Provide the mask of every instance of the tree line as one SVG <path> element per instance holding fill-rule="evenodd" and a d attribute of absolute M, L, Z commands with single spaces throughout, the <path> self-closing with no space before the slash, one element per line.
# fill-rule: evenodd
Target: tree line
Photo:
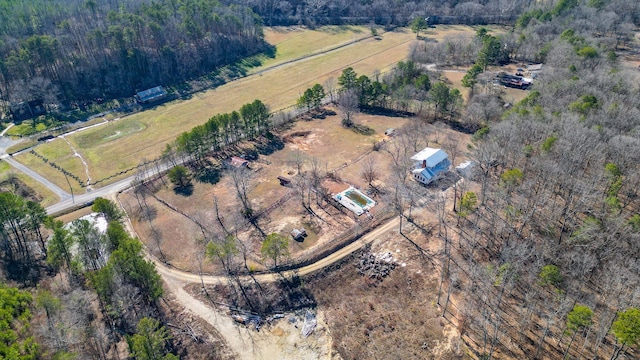
<path fill-rule="evenodd" d="M 169 153 L 174 150 L 178 153 L 185 154 L 196 161 L 200 166 L 204 164 L 205 157 L 214 152 L 222 149 L 243 139 L 250 140 L 254 139 L 259 136 L 265 135 L 271 128 L 270 120 L 271 115 L 267 106 L 259 100 L 255 100 L 254 102 L 243 105 L 240 110 L 229 113 L 218 114 L 212 117 L 205 123 L 179 135 L 173 146 L 169 145 L 165 153 Z"/>
<path fill-rule="evenodd" d="M 3 284 L 0 288 L 0 300 L 3 326 L 1 330 L 0 355 L 4 358 L 36 359 L 41 357 L 56 358 L 72 358 L 98 354 L 104 359 L 115 343 L 125 335 L 132 354 L 140 359 L 176 359 L 171 353 L 170 335 L 160 323 L 152 318 L 158 318 L 158 300 L 163 294 L 161 281 L 153 263 L 144 259 L 141 243 L 128 235 L 122 223 L 124 214 L 110 201 L 98 197 L 91 208 L 109 223 L 104 234 L 89 220 L 79 218 L 66 227 L 61 221 L 47 216 L 43 208 L 12 193 L 1 193 L 0 198 L 0 234 L 2 241 L 0 257 L 4 269 L 9 278 L 22 281 L 28 290 L 18 290 Z M 49 271 L 62 276 L 66 291 L 52 291 L 43 279 Z M 87 286 L 95 291 L 102 313 L 101 320 L 97 321 L 91 305 L 95 298 L 89 290 L 82 288 Z M 34 329 L 30 328 L 33 311 L 43 313 L 45 321 L 36 321 Z M 39 290 L 31 292 L 28 287 L 40 282 Z M 51 236 L 45 241 L 47 232 Z"/>
<path fill-rule="evenodd" d="M 37 100 L 53 111 L 60 105 L 78 105 L 93 100 L 132 96 L 135 92 L 159 85 L 176 84 L 209 72 L 218 67 L 267 49 L 263 37 L 260 18 L 248 8 L 237 5 L 225 6 L 214 0 L 183 0 L 156 2 L 143 0 L 109 1 L 5 1 L 0 3 L 0 97 L 12 104 Z"/>
<path fill-rule="evenodd" d="M 347 24 L 366 24 L 372 22 L 382 25 L 395 26 L 407 26 L 415 17 L 430 18 L 430 24 L 441 23 L 471 24 L 508 23 L 515 21 L 522 11 L 530 6 L 532 2 L 528 0 L 508 1 L 479 1 L 475 0 L 462 2 L 449 0 L 435 2 L 427 1 L 398 2 L 381 0 L 375 1 L 354 1 L 348 2 L 337 0 L 317 0 L 311 1 L 289 0 L 284 1 L 262 0 L 251 0 L 245 3 L 262 17 L 268 26 L 301 24 L 310 25 Z"/>

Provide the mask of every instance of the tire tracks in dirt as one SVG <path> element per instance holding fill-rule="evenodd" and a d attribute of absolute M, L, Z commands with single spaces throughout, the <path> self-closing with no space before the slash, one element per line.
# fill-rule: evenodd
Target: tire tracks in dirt
<path fill-rule="evenodd" d="M 247 360 L 259 359 L 264 360 L 297 359 L 284 353 L 282 348 L 274 344 L 274 337 L 264 332 L 255 332 L 243 326 L 239 326 L 226 314 L 221 310 L 203 303 L 184 290 L 185 286 L 193 283 L 209 285 L 228 283 L 227 276 L 199 275 L 176 269 L 154 257 L 147 250 L 147 258 L 156 264 L 156 269 L 170 290 L 185 308 L 217 329 L 231 349 L 235 351 L 240 359 Z M 399 218 L 395 217 L 350 244 L 312 264 L 280 273 L 268 273 L 251 276 L 247 275 L 240 277 L 240 281 L 256 281 L 260 283 L 272 283 L 278 281 L 283 277 L 302 276 L 321 270 L 342 260 L 388 232 L 396 230 L 399 225 Z M 322 358 L 330 358 L 331 349 L 329 347 Z M 129 230 L 133 231 L 132 225 L 128 223 Z"/>

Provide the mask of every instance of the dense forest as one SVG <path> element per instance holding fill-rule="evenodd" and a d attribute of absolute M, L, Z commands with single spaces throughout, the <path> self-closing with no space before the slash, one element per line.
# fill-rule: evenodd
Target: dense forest
<path fill-rule="evenodd" d="M 0 98 L 12 104 L 30 101 L 40 102 L 51 110 L 61 105 L 70 105 L 103 99 L 132 96 L 136 92 L 153 86 L 175 84 L 213 71 L 217 68 L 266 49 L 267 45 L 263 40 L 260 18 L 247 7 L 236 5 L 225 6 L 214 0 L 191 0 L 161 1 L 131 0 L 114 1 L 98 0 L 69 0 L 19 2 L 0 1 Z"/>
<path fill-rule="evenodd" d="M 265 0 L 247 0 L 245 3 L 261 16 L 267 25 L 290 25 L 295 24 L 316 25 L 353 23 L 366 24 L 372 22 L 380 25 L 395 26 L 405 26 L 413 19 L 417 17 L 429 17 L 432 24 L 452 23 L 462 24 L 513 23 L 523 10 L 535 3 L 530 0 L 497 0 L 493 1 L 481 0 L 461 1 L 453 0 L 417 1 L 367 0 L 350 1 L 340 0 L 287 0 L 283 1 Z"/>

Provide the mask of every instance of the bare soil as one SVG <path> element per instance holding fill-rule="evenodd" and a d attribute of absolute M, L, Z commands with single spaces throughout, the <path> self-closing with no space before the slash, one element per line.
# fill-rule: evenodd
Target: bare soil
<path fill-rule="evenodd" d="M 465 350 L 455 327 L 442 317 L 437 305 L 438 277 L 431 252 L 436 253 L 440 242 L 426 238 L 419 228 L 406 225 L 405 237 L 395 232 L 390 233 L 376 240 L 373 245 L 353 254 L 342 261 L 311 275 L 300 278 L 286 279 L 274 284 L 245 283 L 242 290 L 238 286 L 219 285 L 207 287 L 209 295 L 216 301 L 226 303 L 235 309 L 257 312 L 263 315 L 263 319 L 274 313 L 286 313 L 284 318 L 267 324 L 260 329 L 260 336 L 270 338 L 278 353 L 292 354 L 293 349 L 303 348 L 305 356 L 298 358 L 328 359 L 332 358 L 355 359 L 458 359 L 464 358 Z M 358 273 L 356 266 L 362 253 L 382 254 L 389 252 L 397 266 L 388 276 L 380 280 L 372 279 Z M 300 336 L 302 314 L 307 309 L 317 312 L 319 324 L 315 334 L 305 339 Z M 198 284 L 188 286 L 188 291 L 202 302 L 211 304 Z M 255 332 L 251 324 L 248 328 Z"/>
<path fill-rule="evenodd" d="M 373 156 L 383 173 L 389 168 L 390 158 L 382 153 L 371 151 L 374 143 L 386 138 L 384 132 L 388 127 L 400 128 L 412 119 L 361 114 L 356 117 L 356 122 L 363 123 L 376 131 L 373 135 L 366 136 L 342 127 L 340 114 L 336 114 L 321 120 L 299 121 L 277 135 L 287 139 L 284 149 L 260 158 L 250 164 L 253 187 L 249 194 L 254 210 L 259 211 L 286 197 L 286 202 L 261 218 L 258 224 L 263 233 L 277 232 L 288 237 L 291 229 L 304 227 L 309 235 L 303 242 L 290 241 L 290 251 L 293 256 L 328 241 L 354 224 L 355 218 L 353 214 L 324 204 L 323 208 L 315 207 L 317 216 L 312 216 L 302 207 L 300 195 L 292 195 L 292 188 L 280 186 L 277 176 L 285 176 L 297 182 L 297 170 L 290 160 L 293 151 L 301 151 L 307 159 L 317 158 L 323 171 L 330 171 L 342 167 L 336 174 L 337 181 L 324 183 L 334 194 L 352 185 L 366 191 L 367 185 L 360 176 L 363 157 L 358 163 L 353 160 L 362 155 Z M 197 272 L 202 268 L 205 273 L 218 272 L 217 266 L 206 261 L 201 264 L 198 258 L 202 251 L 197 242 L 203 238 L 202 230 L 192 220 L 170 209 L 151 196 L 146 197 L 145 202 L 151 210 L 151 221 L 141 214 L 139 202 L 130 191 L 120 196 L 121 203 L 130 215 L 135 231 L 153 254 L 180 269 Z M 210 184 L 194 181 L 193 194 L 186 196 L 176 193 L 170 185 L 157 182 L 158 190 L 155 195 L 214 232 L 220 232 L 214 205 L 214 195 L 217 199 L 220 217 L 227 228 L 241 227 L 238 236 L 252 252 L 249 260 L 255 267 L 262 268 L 259 252 L 262 236 L 258 229 L 245 226 L 246 221 L 239 212 L 240 208 L 231 178 L 223 174 L 218 184 Z M 309 171 L 308 162 L 302 169 L 303 173 Z M 306 136 L 288 136 L 302 133 Z"/>

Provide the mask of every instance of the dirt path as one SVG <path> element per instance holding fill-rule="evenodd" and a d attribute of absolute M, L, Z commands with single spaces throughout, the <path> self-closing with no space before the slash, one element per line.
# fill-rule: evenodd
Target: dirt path
<path fill-rule="evenodd" d="M 87 181 L 86 184 L 90 184 L 91 183 L 91 179 L 89 170 L 87 162 L 85 160 L 77 151 L 69 141 L 63 134 L 59 137 L 64 140 L 68 145 L 73 152 L 74 152 L 74 156 L 78 157 L 82 163 L 84 168 L 86 177 L 87 177 Z M 88 189 L 92 189 L 89 185 Z"/>
<path fill-rule="evenodd" d="M 341 260 L 350 254 L 360 249 L 367 244 L 390 231 L 396 229 L 399 225 L 399 219 L 395 217 L 373 230 L 359 239 L 326 257 L 314 263 L 297 269 L 284 272 L 281 274 L 268 273 L 254 275 L 253 278 L 249 276 L 244 276 L 240 277 L 240 281 L 250 281 L 255 280 L 262 283 L 269 283 L 277 281 L 283 276 L 290 277 L 296 274 L 300 276 L 306 275 L 319 270 Z M 149 257 L 156 265 L 157 270 L 162 277 L 166 280 L 188 283 L 203 283 L 209 285 L 221 284 L 226 282 L 227 278 L 224 276 L 199 275 L 179 270 L 168 266 L 154 257 Z"/>
<path fill-rule="evenodd" d="M 156 264 L 156 269 L 178 301 L 194 314 L 200 317 L 216 328 L 228 344 L 238 355 L 239 359 L 278 360 L 290 359 L 294 360 L 331 359 L 332 344 L 323 313 L 318 310 L 318 328 L 315 334 L 305 339 L 301 337 L 299 329 L 285 319 L 281 319 L 274 327 L 264 328 L 259 332 L 237 324 L 223 311 L 218 308 L 206 305 L 186 292 L 183 288 L 190 283 L 221 284 L 228 280 L 223 276 L 201 276 L 174 269 L 148 255 L 148 258 Z M 351 244 L 312 264 L 297 269 L 297 275 L 305 275 L 322 269 L 342 259 L 388 232 L 397 229 L 399 222 L 399 218 L 393 218 Z M 255 280 L 262 283 L 274 282 L 282 277 L 278 274 L 260 274 L 255 276 Z M 294 271 L 286 271 L 283 276 L 292 276 Z M 248 282 L 252 277 L 246 276 L 240 279 Z"/>

